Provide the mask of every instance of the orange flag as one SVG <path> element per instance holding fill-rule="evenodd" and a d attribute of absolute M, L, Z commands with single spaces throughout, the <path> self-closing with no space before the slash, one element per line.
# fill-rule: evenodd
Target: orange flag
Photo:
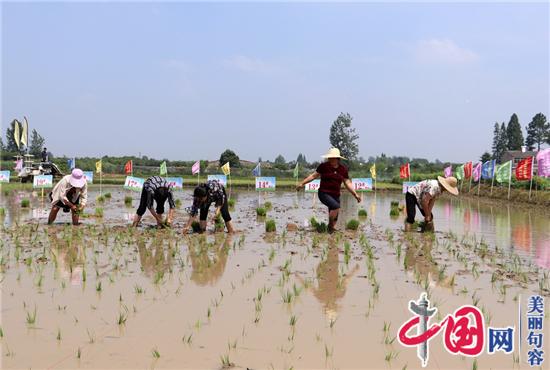
<path fill-rule="evenodd" d="M 132 174 L 133 170 L 133 165 L 132 160 L 130 160 L 125 164 L 124 169 L 125 173 L 128 174 Z"/>

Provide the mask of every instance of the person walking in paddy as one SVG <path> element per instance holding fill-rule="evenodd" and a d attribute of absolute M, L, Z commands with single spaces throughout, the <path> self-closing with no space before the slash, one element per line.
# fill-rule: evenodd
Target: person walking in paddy
<path fill-rule="evenodd" d="M 320 178 L 320 186 L 318 192 L 318 196 L 321 202 L 328 207 L 329 215 L 329 221 L 328 226 L 329 232 L 334 232 L 338 217 L 340 205 L 341 186 L 343 182 L 346 188 L 355 198 L 359 202 L 362 200 L 353 188 L 352 182 L 349 177 L 347 167 L 342 164 L 339 159 L 346 159 L 340 155 L 340 150 L 336 148 L 331 148 L 328 153 L 322 156 L 326 161 L 322 163 L 317 167 L 316 171 L 307 177 L 297 185 L 296 190 L 300 191 L 307 183 Z"/>
<path fill-rule="evenodd" d="M 432 210 L 436 199 L 445 191 L 446 191 L 453 195 L 458 195 L 457 180 L 456 178 L 451 176 L 446 178 L 439 176 L 437 180 L 424 180 L 413 186 L 409 187 L 405 195 L 407 218 L 405 224 L 405 231 L 412 231 L 415 220 L 416 212 L 416 207 L 418 207 L 425 220 L 424 231 L 434 231 Z"/>

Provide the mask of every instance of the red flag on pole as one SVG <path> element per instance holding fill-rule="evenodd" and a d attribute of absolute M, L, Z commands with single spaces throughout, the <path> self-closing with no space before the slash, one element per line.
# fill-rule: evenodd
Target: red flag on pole
<path fill-rule="evenodd" d="M 471 178 L 472 176 L 472 163 L 471 161 L 464 164 L 464 178 L 467 179 Z"/>
<path fill-rule="evenodd" d="M 522 160 L 518 162 L 516 169 L 516 180 L 520 181 L 531 180 L 532 176 L 533 157 L 531 157 Z"/>
<path fill-rule="evenodd" d="M 133 170 L 133 167 L 132 160 L 130 160 L 125 164 L 124 169 L 125 173 L 128 174 L 132 174 Z"/>
<path fill-rule="evenodd" d="M 409 163 L 406 164 L 401 166 L 400 169 L 400 178 L 404 179 L 405 178 L 409 178 L 410 176 L 410 170 Z"/>

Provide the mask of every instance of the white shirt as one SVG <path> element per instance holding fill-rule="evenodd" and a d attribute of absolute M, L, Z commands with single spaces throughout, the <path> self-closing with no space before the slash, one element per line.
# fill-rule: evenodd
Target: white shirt
<path fill-rule="evenodd" d="M 415 185 L 408 188 L 408 192 L 415 196 L 420 206 L 422 205 L 422 200 L 425 194 L 429 194 L 430 196 L 435 197 L 439 196 L 442 192 L 441 188 L 437 180 L 424 180 Z"/>

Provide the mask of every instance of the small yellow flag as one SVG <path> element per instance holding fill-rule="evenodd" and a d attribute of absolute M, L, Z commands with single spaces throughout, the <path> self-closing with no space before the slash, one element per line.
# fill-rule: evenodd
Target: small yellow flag
<path fill-rule="evenodd" d="M 102 160 L 100 160 L 95 163 L 96 169 L 96 173 L 102 173 Z"/>
<path fill-rule="evenodd" d="M 374 163 L 370 168 L 370 172 L 373 179 L 376 179 L 376 164 Z"/>
<path fill-rule="evenodd" d="M 224 174 L 225 175 L 229 175 L 230 173 L 230 165 L 228 161 L 227 163 L 222 166 L 221 168 Z"/>

